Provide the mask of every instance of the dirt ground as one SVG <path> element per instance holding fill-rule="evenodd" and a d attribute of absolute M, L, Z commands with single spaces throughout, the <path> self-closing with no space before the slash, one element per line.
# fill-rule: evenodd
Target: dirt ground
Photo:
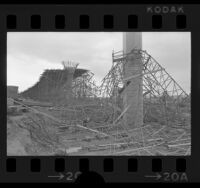
<path fill-rule="evenodd" d="M 60 125 L 45 117 L 40 114 L 34 114 L 32 111 L 15 115 L 8 115 L 7 120 L 7 152 L 8 156 L 48 156 L 79 155 L 153 155 L 190 155 L 190 145 L 187 144 L 190 142 L 190 129 L 169 127 L 161 125 L 157 123 L 145 125 L 142 129 L 142 133 L 140 130 L 130 130 L 128 135 L 126 131 L 119 128 L 111 128 L 106 131 L 103 129 L 95 129 L 107 133 L 112 137 L 97 134 L 86 129 L 81 129 L 75 126 L 66 126 Z M 118 139 L 115 138 L 116 134 Z M 184 146 L 185 141 L 187 142 Z"/>
<path fill-rule="evenodd" d="M 10 156 L 14 155 L 19 156 L 27 155 L 27 149 L 26 149 L 30 144 L 31 146 L 30 132 L 25 129 L 19 127 L 17 123 L 20 119 L 24 117 L 23 114 L 22 116 L 10 117 L 8 117 L 7 122 L 7 154 Z"/>

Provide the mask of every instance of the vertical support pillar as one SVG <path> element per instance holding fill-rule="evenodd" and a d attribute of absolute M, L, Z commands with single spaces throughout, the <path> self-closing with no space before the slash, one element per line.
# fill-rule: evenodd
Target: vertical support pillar
<path fill-rule="evenodd" d="M 124 115 L 124 120 L 125 124 L 128 129 L 132 129 L 140 127 L 143 125 L 143 95 L 142 86 L 143 88 L 142 81 L 142 72 L 143 66 L 142 62 L 141 55 L 137 53 L 132 53 L 134 54 L 129 55 L 127 59 L 127 61 L 124 66 L 124 79 L 126 79 L 132 77 L 132 78 L 127 80 L 124 82 L 125 86 L 125 89 L 123 93 L 123 101 L 124 109 L 126 109 L 129 105 L 129 107 L 125 114 Z M 123 33 L 123 49 L 125 54 L 129 53 L 134 49 L 142 49 L 142 33 L 140 32 L 125 32 L 127 33 Z"/>

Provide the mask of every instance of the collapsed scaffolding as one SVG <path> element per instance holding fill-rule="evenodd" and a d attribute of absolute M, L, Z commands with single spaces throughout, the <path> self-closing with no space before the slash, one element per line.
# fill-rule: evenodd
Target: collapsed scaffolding
<path fill-rule="evenodd" d="M 40 131 L 47 127 L 48 123 L 44 123 L 50 119 L 57 123 L 55 127 L 55 134 L 59 134 L 59 139 L 57 147 L 61 147 L 64 154 L 69 154 L 67 148 L 74 147 L 79 148 L 79 152 L 74 155 L 81 154 L 94 155 L 94 153 L 100 155 L 106 155 L 110 154 L 115 155 L 189 155 L 191 150 L 190 129 L 190 117 L 183 114 L 190 112 L 190 97 L 154 58 L 149 55 L 146 51 L 134 49 L 130 53 L 126 54 L 122 51 L 112 54 L 113 60 L 111 69 L 102 81 L 101 85 L 97 86 L 94 81 L 94 75 L 89 71 L 85 71 L 79 76 L 74 76 L 77 69 L 78 64 L 74 63 L 63 63 L 64 69 L 68 75 L 67 80 L 58 90 L 55 84 L 54 103 L 53 107 L 48 108 L 43 108 L 27 107 L 43 121 L 37 121 L 37 126 L 42 127 Z M 142 76 L 143 81 L 144 124 L 141 128 L 129 129 L 125 126 L 123 117 L 129 107 L 124 107 L 122 101 L 123 93 L 130 84 L 130 80 L 139 76 Z M 124 78 L 123 70 L 127 60 L 132 54 L 137 54 L 137 57 L 142 59 L 143 67 L 143 71 L 142 75 L 136 75 L 129 78 Z M 29 122 L 25 119 L 23 123 L 28 126 L 32 126 L 36 127 L 34 121 Z M 48 86 L 51 81 L 47 76 L 46 83 Z M 39 85 L 42 89 L 37 90 L 42 94 L 43 85 Z M 55 140 L 52 145 L 55 147 Z M 59 95 L 61 92 L 62 96 Z"/>

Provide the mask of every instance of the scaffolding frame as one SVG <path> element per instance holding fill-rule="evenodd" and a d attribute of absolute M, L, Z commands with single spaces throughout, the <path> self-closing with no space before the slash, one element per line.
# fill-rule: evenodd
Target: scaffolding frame
<path fill-rule="evenodd" d="M 66 107 L 64 103 L 50 110 L 54 112 L 51 115 L 53 119 L 55 118 L 62 122 L 60 126 L 65 127 L 70 126 L 80 130 L 100 136 L 103 138 L 110 138 L 107 144 L 94 146 L 90 145 L 87 146 L 88 149 L 95 148 L 101 150 L 102 147 L 109 148 L 108 152 L 114 155 L 128 154 L 139 155 L 143 152 L 147 152 L 149 156 L 158 153 L 163 155 L 176 154 L 177 151 L 183 150 L 185 155 L 189 154 L 191 141 L 182 137 L 186 134 L 188 136 L 184 130 L 178 136 L 176 135 L 172 138 L 166 133 L 166 129 L 169 128 L 168 107 L 173 105 L 175 107 L 171 112 L 176 115 L 176 120 L 180 121 L 179 115 L 181 112 L 179 105 L 188 102 L 189 96 L 181 87 L 166 71 L 161 65 L 144 50 L 133 49 L 130 53 L 126 54 L 122 51 L 117 52 L 113 52 L 112 57 L 113 59 L 111 68 L 107 75 L 104 77 L 100 86 L 96 86 L 94 79 L 94 75 L 89 71 L 77 78 L 72 80 L 72 97 L 76 99 L 94 99 L 91 104 L 84 103 L 78 104 L 73 103 Z M 122 116 L 125 114 L 128 107 L 124 108 L 120 102 L 122 98 L 123 93 L 128 86 L 127 82 L 131 79 L 138 76 L 143 76 L 143 97 L 145 108 L 144 115 L 149 114 L 152 109 L 152 105 L 154 106 L 162 112 L 162 118 L 164 117 L 165 121 L 165 125 L 158 128 L 146 125 L 142 127 L 132 130 L 127 130 L 124 125 Z M 142 75 L 134 75 L 129 78 L 124 79 L 124 67 L 129 57 L 136 54 L 135 57 L 142 58 L 143 68 Z M 94 119 L 88 115 L 100 116 L 98 115 L 102 113 L 102 119 L 94 126 L 88 123 L 91 121 L 94 125 Z M 163 146 L 172 148 L 169 153 L 159 150 L 159 146 Z M 73 66 L 74 72 L 77 66 Z M 187 142 L 179 142 L 185 139 Z M 67 70 L 67 65 L 63 66 Z M 57 113 L 57 117 L 52 116 Z M 49 114 L 44 115 L 48 118 Z M 177 124 L 179 122 L 172 122 Z M 124 147 L 125 150 L 121 151 Z M 88 125 L 86 127 L 84 123 Z M 76 137 L 79 135 L 73 135 Z"/>

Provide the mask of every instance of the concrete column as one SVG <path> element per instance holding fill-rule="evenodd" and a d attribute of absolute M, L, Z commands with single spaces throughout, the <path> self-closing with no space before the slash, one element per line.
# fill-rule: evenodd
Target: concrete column
<path fill-rule="evenodd" d="M 123 93 L 123 101 L 124 109 L 126 109 L 129 105 L 129 107 L 125 114 L 124 115 L 124 119 L 125 125 L 128 129 L 132 129 L 140 127 L 143 125 L 143 106 L 142 75 L 142 69 L 143 67 L 141 58 L 140 54 L 132 54 L 130 55 L 129 55 L 126 63 L 124 66 L 124 79 L 129 78 L 134 75 L 136 76 L 130 79 L 129 79 L 124 82 L 125 86 L 125 89 Z M 125 32 L 127 33 L 123 33 L 123 49 L 125 54 L 130 52 L 134 49 L 142 49 L 142 33 L 140 32 Z"/>

